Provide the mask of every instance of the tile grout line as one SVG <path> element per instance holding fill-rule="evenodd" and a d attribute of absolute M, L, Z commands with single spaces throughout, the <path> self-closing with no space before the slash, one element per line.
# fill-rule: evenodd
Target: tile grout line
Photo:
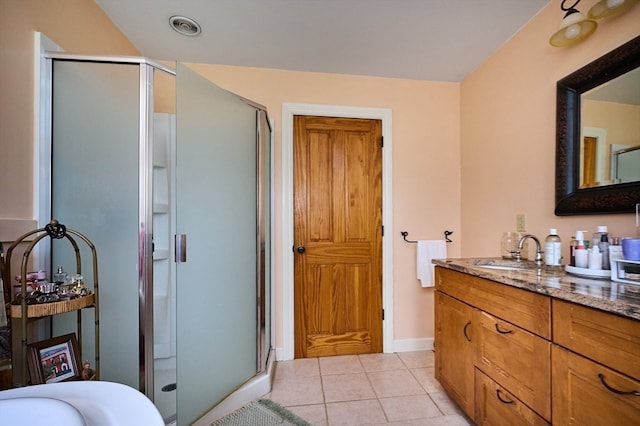
<path fill-rule="evenodd" d="M 385 417 L 387 423 L 391 422 L 387 413 L 384 409 L 380 400 L 380 397 L 373 384 L 369 375 L 369 373 L 366 369 L 364 365 L 360 356 L 358 356 L 358 359 L 361 365 L 366 378 L 376 398 L 377 403 Z M 395 354 L 397 358 L 397 354 L 393 353 Z"/>

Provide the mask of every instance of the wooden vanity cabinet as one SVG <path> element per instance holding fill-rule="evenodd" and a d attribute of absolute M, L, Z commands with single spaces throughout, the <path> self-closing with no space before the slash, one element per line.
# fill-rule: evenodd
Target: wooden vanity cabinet
<path fill-rule="evenodd" d="M 640 424 L 640 381 L 630 378 L 593 361 L 569 351 L 557 345 L 553 345 L 552 353 L 553 365 L 552 375 L 553 379 L 552 397 L 553 403 L 553 423 L 559 425 L 617 425 L 624 426 Z"/>
<path fill-rule="evenodd" d="M 537 426 L 548 425 L 547 421 L 536 413 L 488 376 L 478 369 L 475 369 L 475 402 L 476 408 L 474 420 L 477 425 L 497 426 L 530 425 Z"/>
<path fill-rule="evenodd" d="M 473 313 L 473 309 L 468 305 L 440 292 L 436 292 L 435 297 L 436 338 L 435 359 L 435 377 L 469 417 L 473 419 L 474 407 L 474 361 L 475 353 L 473 344 L 474 342 L 471 328 Z"/>
<path fill-rule="evenodd" d="M 631 425 L 640 423 L 640 321 L 622 317 L 594 309 L 559 300 L 553 300 L 553 320 L 554 342 L 552 353 L 552 374 L 553 382 L 552 395 L 554 424 Z"/>
<path fill-rule="evenodd" d="M 640 379 L 640 321 L 623 317 L 595 309 L 556 299 L 553 303 L 553 342 L 636 379 Z"/>
<path fill-rule="evenodd" d="M 498 424 L 534 424 L 547 423 L 551 420 L 550 381 L 550 337 L 551 333 L 550 302 L 548 297 L 441 267 L 436 267 L 436 328 L 435 355 L 436 379 L 469 417 L 478 423 L 494 424 L 503 411 L 513 413 L 517 422 L 498 422 Z M 504 395 L 509 395 L 502 401 L 498 397 L 497 388 Z"/>
<path fill-rule="evenodd" d="M 551 343 L 547 340 L 487 313 L 478 311 L 474 323 L 477 333 L 476 368 L 484 372 L 498 384 L 509 390 L 521 401 L 549 421 L 551 420 L 551 401 L 549 397 L 549 391 L 551 384 Z"/>
<path fill-rule="evenodd" d="M 497 425 L 536 425 L 552 423 L 556 425 L 640 425 L 640 321 L 481 278 L 441 267 L 436 267 L 436 328 L 435 347 L 436 377 L 447 392 L 476 424 Z"/>

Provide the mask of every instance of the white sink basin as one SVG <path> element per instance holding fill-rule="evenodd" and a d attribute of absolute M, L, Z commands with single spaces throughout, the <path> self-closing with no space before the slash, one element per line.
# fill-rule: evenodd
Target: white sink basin
<path fill-rule="evenodd" d="M 487 269 L 504 270 L 516 271 L 520 270 L 524 270 L 527 268 L 513 266 L 493 265 L 476 265 L 476 266 Z"/>
<path fill-rule="evenodd" d="M 518 261 L 506 259 L 501 259 L 488 258 L 484 259 L 476 259 L 471 261 L 471 266 L 487 269 L 510 271 L 518 271 L 535 270 L 541 268 L 533 262 L 526 260 Z"/>
<path fill-rule="evenodd" d="M 56 419 L 54 423 L 67 426 L 125 426 L 164 426 L 164 422 L 159 412 L 152 402 L 145 395 L 133 388 L 122 384 L 102 381 L 71 381 L 30 386 L 0 391 L 0 426 L 9 425 L 27 425 L 31 426 L 52 425 L 52 419 Z"/>

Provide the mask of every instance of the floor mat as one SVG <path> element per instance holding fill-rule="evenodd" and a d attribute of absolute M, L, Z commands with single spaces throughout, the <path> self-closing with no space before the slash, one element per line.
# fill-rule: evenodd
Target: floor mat
<path fill-rule="evenodd" d="M 260 399 L 245 406 L 212 423 L 212 426 L 275 426 L 279 425 L 290 426 L 312 426 L 312 425 L 276 403 L 268 399 Z"/>

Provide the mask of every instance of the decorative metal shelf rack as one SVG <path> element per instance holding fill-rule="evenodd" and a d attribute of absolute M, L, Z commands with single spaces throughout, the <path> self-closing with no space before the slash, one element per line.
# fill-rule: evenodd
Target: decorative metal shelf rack
<path fill-rule="evenodd" d="M 31 321 L 59 314 L 77 311 L 77 332 L 78 344 L 82 349 L 82 309 L 89 308 L 94 308 L 95 325 L 95 380 L 99 379 L 100 366 L 99 347 L 99 335 L 98 270 L 96 249 L 92 242 L 82 234 L 65 226 L 54 219 L 43 228 L 36 229 L 26 233 L 13 242 L 6 252 L 4 273 L 4 283 L 11 283 L 11 258 L 13 250 L 21 243 L 30 241 L 23 254 L 20 279 L 21 283 L 21 303 L 17 305 L 11 304 L 10 319 L 20 319 L 20 326 L 22 334 L 20 353 L 22 364 L 22 385 L 27 385 L 27 347 L 28 343 L 27 332 L 27 324 Z M 74 237 L 81 239 L 91 249 L 93 268 L 93 293 L 70 300 L 44 303 L 27 304 L 27 273 L 29 258 L 34 247 L 47 236 L 53 239 L 67 239 L 73 247 L 75 254 L 77 275 L 82 273 L 82 266 L 79 246 Z M 12 349 L 12 357 L 15 356 L 16 351 Z"/>

